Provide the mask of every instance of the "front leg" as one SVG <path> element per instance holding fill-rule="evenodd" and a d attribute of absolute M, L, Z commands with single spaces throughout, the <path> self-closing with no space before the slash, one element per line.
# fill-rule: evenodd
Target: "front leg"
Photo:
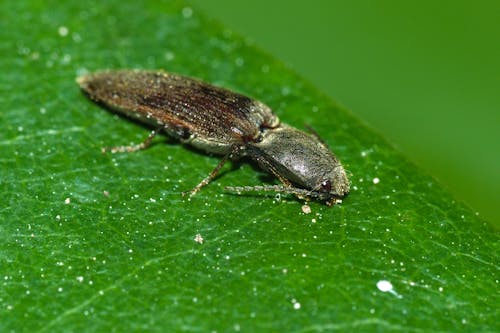
<path fill-rule="evenodd" d="M 240 147 L 235 145 L 231 149 L 220 161 L 218 164 L 209 175 L 205 178 L 196 186 L 190 191 L 186 192 L 183 192 L 182 195 L 184 196 L 189 194 L 190 197 L 194 195 L 201 190 L 201 188 L 209 184 L 211 180 L 213 180 L 218 174 L 221 169 L 229 159 L 236 155 L 240 148 Z"/>

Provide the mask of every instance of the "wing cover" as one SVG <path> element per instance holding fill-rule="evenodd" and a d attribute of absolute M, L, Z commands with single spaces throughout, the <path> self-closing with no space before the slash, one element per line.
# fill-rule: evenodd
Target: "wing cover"
<path fill-rule="evenodd" d="M 123 70 L 98 72 L 83 77 L 78 80 L 82 89 L 95 101 L 129 116 L 136 117 L 153 124 L 161 124 L 174 129 L 179 132 L 186 133 L 208 140 L 228 144 L 250 141 L 258 137 L 262 128 L 273 128 L 279 125 L 279 120 L 266 105 L 243 95 L 187 77 L 164 72 Z"/>

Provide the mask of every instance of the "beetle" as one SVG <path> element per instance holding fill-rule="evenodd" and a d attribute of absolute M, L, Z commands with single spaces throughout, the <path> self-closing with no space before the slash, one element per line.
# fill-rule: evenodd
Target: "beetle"
<path fill-rule="evenodd" d="M 209 153 L 224 156 L 211 173 L 189 192 L 192 196 L 212 180 L 229 159 L 234 160 L 247 157 L 255 161 L 260 168 L 279 179 L 283 185 L 265 185 L 259 186 L 225 187 L 231 191 L 271 191 L 289 193 L 305 199 L 314 198 L 330 206 L 349 193 L 350 183 L 345 170 L 340 162 L 316 133 L 309 134 L 281 122 L 268 106 L 259 101 L 229 90 L 209 84 L 194 78 L 162 71 L 134 70 L 111 70 L 92 73 L 78 77 L 77 82 L 89 98 L 109 109 L 146 123 L 156 128 L 143 143 L 132 146 L 123 146 L 111 148 L 112 152 L 134 151 L 148 147 L 155 135 L 162 131 L 184 143 Z"/>

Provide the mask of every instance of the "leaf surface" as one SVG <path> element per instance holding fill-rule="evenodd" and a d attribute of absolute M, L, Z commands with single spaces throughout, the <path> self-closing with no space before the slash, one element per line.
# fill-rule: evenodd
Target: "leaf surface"
<path fill-rule="evenodd" d="M 456 202 L 437 182 L 414 166 L 381 137 L 268 54 L 179 1 L 112 2 L 10 2 L 3 5 L 7 15 L 0 22 L 0 83 L 1 121 L 0 264 L 3 279 L 0 289 L 0 331 L 234 331 L 396 331 L 415 332 L 498 331 L 498 234 L 466 206 Z M 74 78 L 88 71 L 120 68 L 162 69 L 196 77 L 257 98 L 272 107 L 283 121 L 301 129 L 308 123 L 323 137 L 351 173 L 352 191 L 342 204 L 331 208 L 312 202 L 312 214 L 303 214 L 299 200 L 260 193 L 239 196 L 224 192 L 224 186 L 256 185 L 273 181 L 249 163 L 226 165 L 221 176 L 189 201 L 179 194 L 193 187 L 212 170 L 219 160 L 159 137 L 150 149 L 130 154 L 100 154 L 101 147 L 141 142 L 148 134 L 148 128 L 109 113 L 89 101 L 79 90 Z M 195 241 L 196 234 L 204 238 L 201 244 Z"/>

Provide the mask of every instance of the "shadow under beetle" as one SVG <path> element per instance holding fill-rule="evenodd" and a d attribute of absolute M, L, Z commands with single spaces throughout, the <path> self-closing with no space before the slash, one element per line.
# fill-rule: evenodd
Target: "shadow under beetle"
<path fill-rule="evenodd" d="M 159 71 L 129 70 L 103 71 L 79 77 L 77 81 L 84 92 L 94 101 L 120 113 L 147 123 L 157 128 L 143 143 L 133 146 L 124 146 L 111 148 L 111 152 L 133 151 L 145 148 L 150 145 L 155 135 L 162 131 L 184 143 L 205 151 L 223 156 L 219 163 L 211 173 L 189 192 L 192 196 L 215 177 L 228 159 L 236 160 L 246 156 L 255 161 L 262 169 L 278 178 L 283 185 L 246 186 L 242 187 L 225 187 L 231 191 L 271 191 L 289 193 L 305 199 L 314 198 L 331 205 L 341 198 L 348 194 L 350 185 L 346 172 L 340 162 L 315 133 L 309 134 L 281 122 L 268 106 L 258 101 L 237 93 L 205 83 L 199 80 L 175 74 Z"/>

